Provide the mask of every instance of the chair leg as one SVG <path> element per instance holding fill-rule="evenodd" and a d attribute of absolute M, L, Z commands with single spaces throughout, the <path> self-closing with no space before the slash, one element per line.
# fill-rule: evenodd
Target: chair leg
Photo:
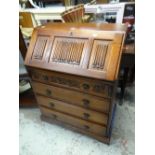
<path fill-rule="evenodd" d="M 135 68 L 134 66 L 131 70 L 130 82 L 133 83 L 135 79 Z"/>
<path fill-rule="evenodd" d="M 121 87 L 120 100 L 120 105 L 124 104 L 123 103 L 124 96 L 125 92 L 126 84 L 128 76 L 129 69 L 128 68 L 124 68 L 124 72 L 123 79 L 121 82 Z"/>

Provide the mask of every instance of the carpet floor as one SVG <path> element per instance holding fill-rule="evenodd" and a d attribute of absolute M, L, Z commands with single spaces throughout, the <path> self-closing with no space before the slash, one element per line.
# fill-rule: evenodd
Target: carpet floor
<path fill-rule="evenodd" d="M 114 125 L 112 133 L 111 144 L 107 145 L 87 136 L 77 133 L 56 125 L 47 123 L 40 120 L 40 112 L 38 108 L 20 108 L 19 113 L 19 151 L 20 155 L 134 155 L 135 153 L 135 118 L 134 95 L 134 87 L 129 87 L 127 89 L 123 105 L 117 105 L 116 115 L 115 118 Z"/>

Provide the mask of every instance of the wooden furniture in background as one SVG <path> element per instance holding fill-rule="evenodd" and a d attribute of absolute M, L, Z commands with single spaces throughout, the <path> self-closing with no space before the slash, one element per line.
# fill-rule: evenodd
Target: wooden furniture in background
<path fill-rule="evenodd" d="M 27 52 L 27 48 L 25 44 L 25 43 L 22 32 L 21 31 L 20 26 L 19 29 L 19 49 L 24 60 Z"/>
<path fill-rule="evenodd" d="M 123 52 L 121 60 L 120 68 L 121 72 L 120 72 L 118 85 L 121 89 L 120 98 L 120 105 L 124 104 L 123 103 L 125 92 L 126 86 L 133 85 L 135 78 L 135 45 L 134 43 L 132 44 L 128 44 L 124 45 L 123 50 Z"/>
<path fill-rule="evenodd" d="M 69 9 L 64 11 L 61 15 L 63 20 L 66 22 L 83 22 L 84 10 L 84 5 L 82 4 L 75 6 Z"/>
<path fill-rule="evenodd" d="M 25 61 L 26 66 L 27 66 L 32 79 L 32 86 L 34 91 L 42 114 L 41 119 L 64 125 L 72 129 L 93 137 L 101 141 L 109 144 L 116 105 L 115 102 L 115 92 L 116 88 L 121 56 L 122 52 L 122 48 L 126 30 L 126 26 L 121 24 L 109 24 L 67 23 L 58 24 L 56 23 L 44 25 L 35 29 L 31 41 Z"/>
<path fill-rule="evenodd" d="M 121 92 L 120 97 L 121 101 L 120 104 L 124 103 L 123 102 L 125 91 L 126 86 L 135 84 L 134 83 L 135 77 L 135 3 L 127 3 L 125 6 L 124 10 L 123 23 L 126 23 L 128 26 L 126 38 L 125 43 L 123 50 L 123 53 L 121 63 L 121 73 L 123 74 L 120 74 L 119 86 L 121 87 Z"/>
<path fill-rule="evenodd" d="M 26 38 L 30 39 L 33 31 L 33 28 L 37 26 L 37 25 L 32 14 L 28 12 L 20 12 L 19 15 L 19 23 L 22 33 L 24 37 L 25 38 Z"/>
<path fill-rule="evenodd" d="M 22 107 L 36 107 L 37 105 L 36 99 L 35 98 L 34 93 L 32 89 L 29 90 L 23 93 L 19 94 L 19 106 Z M 27 52 L 27 47 L 26 47 L 24 39 L 21 31 L 19 27 L 19 49 L 24 60 Z M 19 74 L 19 81 L 24 80 L 25 80 L 29 82 L 30 82 L 30 78 L 28 74 Z"/>
<path fill-rule="evenodd" d="M 84 4 L 80 4 L 78 5 L 73 7 L 65 11 L 61 14 L 62 18 L 64 21 L 65 22 L 73 22 L 77 23 L 75 22 L 81 23 L 90 21 L 89 20 L 89 16 L 85 16 L 85 13 Z"/>
<path fill-rule="evenodd" d="M 28 12 L 20 12 L 19 15 L 19 24 L 23 27 L 31 28 L 35 26 L 34 25 L 32 19 L 32 14 Z"/>
<path fill-rule="evenodd" d="M 33 16 L 37 25 L 41 25 L 41 20 L 62 20 L 61 13 L 65 11 L 66 10 L 66 7 L 64 6 L 55 6 L 48 8 L 32 9 L 20 9 L 20 12 L 29 12 L 34 15 Z M 87 5 L 87 4 L 84 6 L 85 10 L 85 14 L 92 14 L 108 12 L 116 12 L 116 23 L 122 23 L 123 18 L 124 8 L 126 4 L 127 3 L 118 3 L 116 4 L 110 4 L 94 5 Z M 68 7 L 67 7 L 68 10 L 70 8 Z"/>
<path fill-rule="evenodd" d="M 33 91 L 31 87 L 30 89 L 25 91 L 26 92 L 20 93 L 19 94 L 19 107 L 37 107 L 37 102 Z M 23 81 L 23 80 L 29 83 L 30 83 L 30 79 L 31 80 L 28 74 L 20 74 L 19 77 L 19 81 Z"/>

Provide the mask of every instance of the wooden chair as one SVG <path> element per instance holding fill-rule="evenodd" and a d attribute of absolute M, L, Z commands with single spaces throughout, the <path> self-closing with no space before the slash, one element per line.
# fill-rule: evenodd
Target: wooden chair
<path fill-rule="evenodd" d="M 120 105 L 124 104 L 123 103 L 123 101 L 125 93 L 126 86 L 133 85 L 133 84 L 135 80 L 135 43 L 131 43 L 133 44 L 128 44 L 124 45 L 123 50 L 121 61 L 120 70 L 118 85 L 121 89 L 120 97 L 119 95 L 121 102 L 120 100 Z"/>
<path fill-rule="evenodd" d="M 30 38 L 32 34 L 34 27 L 36 27 L 37 24 L 36 23 L 31 13 L 27 12 L 20 12 L 19 15 L 19 24 L 24 38 Z"/>
<path fill-rule="evenodd" d="M 84 4 L 80 4 L 76 6 L 75 6 L 72 8 L 65 11 L 61 14 L 62 18 L 64 21 L 65 22 L 76 22 L 81 23 L 90 21 L 89 20 L 89 16 L 84 16 L 85 9 L 84 8 Z"/>

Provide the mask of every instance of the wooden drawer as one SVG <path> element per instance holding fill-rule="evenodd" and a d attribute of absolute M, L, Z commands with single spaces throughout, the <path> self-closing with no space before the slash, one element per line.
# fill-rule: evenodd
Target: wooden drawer
<path fill-rule="evenodd" d="M 44 70 L 34 69 L 36 70 L 32 69 L 29 71 L 31 72 L 31 76 L 33 80 L 38 81 L 49 84 L 56 85 L 63 87 L 74 89 L 80 91 L 91 94 L 98 96 L 104 97 L 107 98 L 111 98 L 112 96 L 112 85 L 110 85 L 110 83 L 100 80 L 94 79 L 92 79 L 81 77 L 65 74 L 56 72 L 51 72 Z"/>
<path fill-rule="evenodd" d="M 52 86 L 51 86 L 44 84 L 36 82 L 32 82 L 32 85 L 33 89 L 36 93 L 44 95 L 56 99 L 70 103 L 81 106 L 86 108 L 95 110 L 106 113 L 109 113 L 110 103 L 111 102 L 107 99 L 102 98 L 86 94 L 78 92 L 71 90 L 58 87 Z"/>
<path fill-rule="evenodd" d="M 75 127 L 77 127 L 86 131 L 97 134 L 98 135 L 105 136 L 106 134 L 106 127 L 93 123 L 80 119 L 71 116 L 63 113 L 61 113 L 57 111 L 49 109 L 42 107 L 40 107 L 40 109 L 43 115 L 44 115 L 57 120 L 62 122 L 67 123 Z"/>
<path fill-rule="evenodd" d="M 47 107 L 51 109 L 55 109 L 57 111 L 63 112 L 68 114 L 71 115 L 87 120 L 97 123 L 104 125 L 107 125 L 108 116 L 102 113 L 98 112 L 97 112 L 90 110 L 77 106 L 70 104 L 60 101 L 46 97 L 38 95 L 37 94 L 37 99 L 39 104 Z"/>

